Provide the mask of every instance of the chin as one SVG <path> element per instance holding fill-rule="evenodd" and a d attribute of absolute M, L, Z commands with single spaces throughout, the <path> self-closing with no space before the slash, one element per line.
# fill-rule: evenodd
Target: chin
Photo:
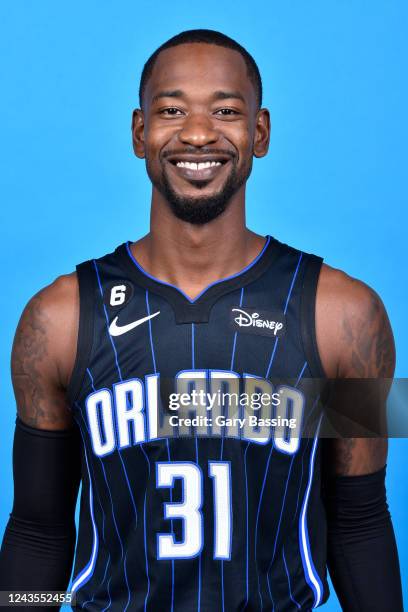
<path fill-rule="evenodd" d="M 169 205 L 173 213 L 177 218 L 196 225 L 202 225 L 215 219 L 223 213 L 229 205 L 234 195 L 242 185 L 246 177 L 242 177 L 239 181 L 234 171 L 222 184 L 216 188 L 209 181 L 201 183 L 199 186 L 193 184 L 185 189 L 181 188 L 180 191 L 174 181 L 170 182 L 168 177 L 165 172 L 160 183 L 155 186 L 161 193 Z"/>
<path fill-rule="evenodd" d="M 175 196 L 167 198 L 172 211 L 177 218 L 195 225 L 202 225 L 214 220 L 218 217 L 225 211 L 229 204 L 230 198 L 228 193 L 220 193 L 219 192 L 203 197 Z"/>

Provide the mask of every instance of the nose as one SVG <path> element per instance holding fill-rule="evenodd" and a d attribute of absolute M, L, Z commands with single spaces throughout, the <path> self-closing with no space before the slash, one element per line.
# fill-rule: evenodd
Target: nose
<path fill-rule="evenodd" d="M 188 116 L 184 122 L 182 130 L 179 133 L 179 138 L 182 143 L 200 147 L 214 143 L 218 140 L 219 136 L 218 131 L 214 127 L 209 117 L 202 114 L 195 113 Z"/>

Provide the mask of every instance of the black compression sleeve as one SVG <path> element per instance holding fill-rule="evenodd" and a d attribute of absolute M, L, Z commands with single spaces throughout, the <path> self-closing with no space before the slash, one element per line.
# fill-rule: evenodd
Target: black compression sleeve
<path fill-rule="evenodd" d="M 386 611 L 399 612 L 403 610 L 400 572 L 397 549 L 391 520 L 386 499 L 385 478 L 386 467 L 374 473 L 361 476 L 339 476 L 331 479 L 326 488 L 326 504 L 328 524 L 328 565 L 332 581 L 343 609 L 348 612 L 382 612 Z"/>
<path fill-rule="evenodd" d="M 80 436 L 77 428 L 61 431 L 47 431 L 26 426 L 17 416 L 14 438 L 13 452 L 14 504 L 6 528 L 0 553 L 0 590 L 66 590 L 70 576 L 76 535 L 74 516 L 80 476 Z"/>

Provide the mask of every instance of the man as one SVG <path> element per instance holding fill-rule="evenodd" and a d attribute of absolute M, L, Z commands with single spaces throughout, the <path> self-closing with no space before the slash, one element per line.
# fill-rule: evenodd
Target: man
<path fill-rule="evenodd" d="M 245 191 L 254 158 L 267 155 L 270 133 L 269 113 L 262 105 L 262 82 L 254 60 L 241 46 L 221 33 L 194 29 L 170 39 L 153 54 L 144 67 L 140 87 L 140 109 L 134 111 L 132 125 L 135 156 L 143 158 L 153 187 L 150 232 L 138 241 L 121 245 L 113 254 L 79 265 L 76 273 L 61 277 L 30 300 L 19 323 L 13 348 L 12 371 L 18 410 L 14 447 L 15 502 L 4 537 L 0 561 L 2 589 L 64 590 L 69 582 L 75 541 L 74 509 L 79 480 L 82 476 L 81 510 L 72 588 L 79 608 L 94 610 L 308 610 L 327 601 L 326 563 L 344 610 L 403 610 L 398 559 L 385 493 L 386 442 L 382 437 L 327 440 L 326 475 L 323 479 L 320 400 L 307 381 L 322 378 L 391 378 L 395 359 L 391 328 L 380 298 L 366 285 L 322 263 L 321 259 L 249 231 L 245 225 Z M 270 398 L 259 414 L 276 418 L 273 427 L 260 418 L 253 426 L 254 411 L 244 405 L 244 397 Z"/>

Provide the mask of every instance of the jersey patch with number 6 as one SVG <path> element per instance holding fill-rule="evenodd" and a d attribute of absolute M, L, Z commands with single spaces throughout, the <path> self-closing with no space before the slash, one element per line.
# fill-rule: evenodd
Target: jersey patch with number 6
<path fill-rule="evenodd" d="M 117 281 L 108 285 L 104 293 L 104 303 L 111 308 L 116 308 L 125 306 L 130 300 L 133 296 L 133 288 L 132 284 L 127 281 Z"/>

